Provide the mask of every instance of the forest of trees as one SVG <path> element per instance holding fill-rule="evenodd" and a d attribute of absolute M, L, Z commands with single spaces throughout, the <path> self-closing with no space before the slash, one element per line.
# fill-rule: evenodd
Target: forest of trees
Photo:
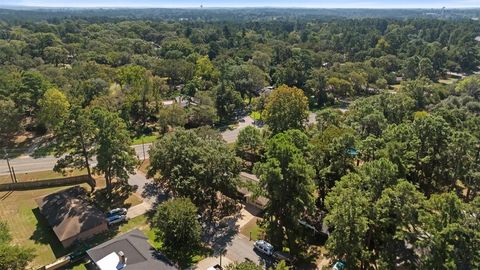
<path fill-rule="evenodd" d="M 0 146 L 12 148 L 18 135 L 29 131 L 36 137 L 48 137 L 54 146 L 54 154 L 61 158 L 55 167 L 59 172 L 68 168 L 87 168 L 89 175 L 91 156 L 98 156 L 94 172 L 104 174 L 109 189 L 113 179 L 125 182 L 137 163 L 129 145 L 133 137 L 158 133 L 159 139 L 151 148 L 149 172 L 171 196 L 182 198 L 162 208 L 184 224 L 191 224 L 186 217 L 193 216 L 197 208 L 212 214 L 217 206 L 217 192 L 234 197 L 240 170 L 252 172 L 261 179 L 255 194 L 269 199 L 262 224 L 269 240 L 276 246 L 288 248 L 296 257 L 307 257 L 312 236 L 297 221 L 304 220 L 316 225 L 326 223 L 331 232 L 325 245 L 329 258 L 344 259 L 350 269 L 393 269 L 400 265 L 414 269 L 480 269 L 480 76 L 474 74 L 480 64 L 480 24 L 472 19 L 400 18 L 319 19 L 307 16 L 302 19 L 251 19 L 262 14 L 243 10 L 244 19 L 226 20 L 211 10 L 206 20 L 155 19 L 154 14 L 123 19 L 121 10 L 118 16 L 82 16 L 82 12 L 63 17 L 37 14 L 41 18 L 33 21 L 28 10 L 8 13 L 20 15 L 0 22 Z M 236 122 L 240 117 L 253 112 L 264 126 L 243 128 L 234 147 L 222 141 L 217 129 Z M 176 223 L 159 214 L 157 218 L 161 228 L 171 228 Z M 162 101 L 179 98 L 188 102 L 165 106 Z M 460 81 L 448 80 L 450 72 L 466 75 Z M 187 206 L 185 213 L 174 213 L 175 204 Z M 174 244 L 176 240 L 160 233 L 158 237 Z M 310 112 L 317 113 L 314 123 L 307 124 Z M 179 237 L 199 237 L 195 230 Z M 267 86 L 274 86 L 270 93 L 262 90 Z M 170 252 L 186 249 L 173 246 Z"/>

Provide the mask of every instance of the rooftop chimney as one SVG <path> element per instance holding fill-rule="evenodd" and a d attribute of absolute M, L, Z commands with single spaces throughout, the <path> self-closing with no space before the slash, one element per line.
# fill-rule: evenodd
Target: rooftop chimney
<path fill-rule="evenodd" d="M 121 268 L 121 269 L 125 267 L 127 264 L 127 259 L 123 251 L 119 251 L 118 253 L 119 259 L 119 264 L 124 267 Z"/>

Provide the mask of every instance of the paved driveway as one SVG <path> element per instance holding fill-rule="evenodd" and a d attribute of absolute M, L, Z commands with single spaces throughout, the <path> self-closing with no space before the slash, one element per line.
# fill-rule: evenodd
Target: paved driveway
<path fill-rule="evenodd" d="M 222 132 L 222 137 L 227 143 L 231 143 L 235 142 L 239 134 L 240 130 L 248 126 L 253 125 L 254 120 L 249 116 L 247 116 L 241 119 L 243 120 L 239 122 L 237 127 L 235 129 L 229 130 Z"/>

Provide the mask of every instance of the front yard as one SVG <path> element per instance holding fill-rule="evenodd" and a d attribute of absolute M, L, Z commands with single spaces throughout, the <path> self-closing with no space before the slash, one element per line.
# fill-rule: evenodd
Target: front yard
<path fill-rule="evenodd" d="M 7 223 L 12 235 L 14 243 L 26 247 L 33 248 L 36 252 L 36 256 L 31 265 L 33 269 L 52 262 L 57 258 L 65 255 L 69 252 L 63 248 L 53 232 L 39 211 L 34 199 L 68 187 L 57 187 L 53 188 L 26 191 L 0 192 L 0 220 Z"/>
<path fill-rule="evenodd" d="M 73 251 L 63 248 L 61 244 L 36 205 L 35 198 L 49 194 L 64 189 L 71 187 L 69 186 L 58 187 L 25 191 L 0 192 L 0 221 L 7 223 L 12 235 L 14 243 L 25 247 L 34 248 L 36 255 L 30 266 L 34 269 L 53 262 L 58 258 L 63 256 Z M 146 220 L 146 216 L 139 216 L 120 226 L 106 237 L 111 237 L 117 234 L 128 231 L 134 228 L 138 228 L 151 238 L 153 244 L 153 232 L 151 232 Z M 61 177 L 61 175 L 50 171 L 25 174 L 17 174 L 18 181 L 28 181 L 49 178 L 56 178 Z M 143 201 L 136 193 L 129 196 L 119 197 L 123 201 L 115 203 L 115 205 L 135 206 Z M 98 187 L 102 189 L 105 185 L 104 180 L 99 177 L 97 180 Z M 0 182 L 5 180 L 7 176 L 0 176 Z M 83 183 L 83 187 L 89 190 L 89 186 Z M 75 269 L 85 269 L 77 265 Z M 75 172 L 77 175 L 83 172 Z"/>

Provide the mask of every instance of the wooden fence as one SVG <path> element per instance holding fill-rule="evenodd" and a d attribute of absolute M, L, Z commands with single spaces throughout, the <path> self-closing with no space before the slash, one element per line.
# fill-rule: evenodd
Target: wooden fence
<path fill-rule="evenodd" d="M 95 180 L 87 175 L 81 175 L 79 176 L 75 176 L 62 178 L 41 180 L 31 181 L 12 183 L 8 183 L 0 184 L 0 191 L 16 191 L 38 189 L 47 188 L 51 187 L 66 186 L 86 183 L 90 185 L 90 186 L 95 185 Z"/>

